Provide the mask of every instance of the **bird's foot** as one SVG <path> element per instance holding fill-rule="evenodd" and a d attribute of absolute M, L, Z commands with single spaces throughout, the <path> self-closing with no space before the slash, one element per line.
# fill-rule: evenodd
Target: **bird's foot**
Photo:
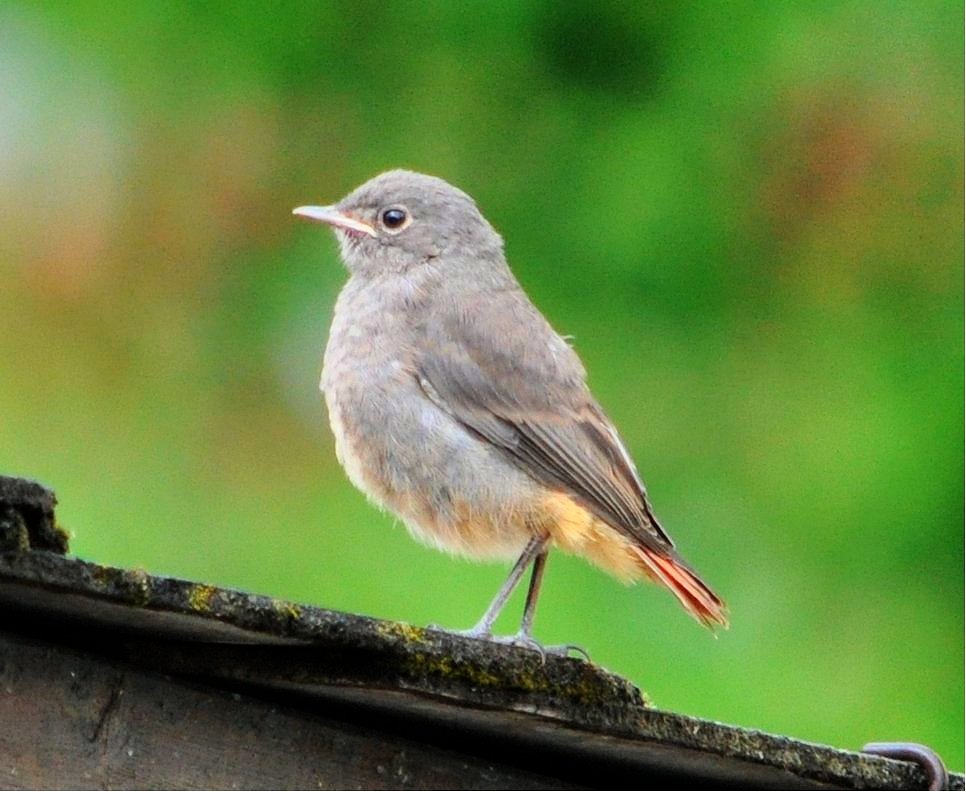
<path fill-rule="evenodd" d="M 481 640 L 493 640 L 492 634 L 489 628 L 477 625 L 472 628 L 462 630 L 447 628 L 437 624 L 433 623 L 428 625 L 427 629 L 434 631 L 456 636 Z"/>
<path fill-rule="evenodd" d="M 521 631 L 514 635 L 494 635 L 488 627 L 480 625 L 464 630 L 451 630 L 431 623 L 428 629 L 468 638 L 513 646 L 536 652 L 544 659 L 549 655 L 561 657 L 569 657 L 571 652 L 581 655 L 586 661 L 590 661 L 590 654 L 581 647 L 573 644 L 543 645 L 527 632 Z"/>
<path fill-rule="evenodd" d="M 574 653 L 581 656 L 583 660 L 589 663 L 592 662 L 589 652 L 581 646 L 573 644 L 565 644 L 552 647 L 550 649 L 561 649 L 563 656 L 570 656 L 570 653 Z"/>
<path fill-rule="evenodd" d="M 538 652 L 543 660 L 549 655 L 561 657 L 569 657 L 571 652 L 579 653 L 585 660 L 590 661 L 589 653 L 581 647 L 571 644 L 544 645 L 527 632 L 521 631 L 511 636 L 490 636 L 489 640 Z"/>

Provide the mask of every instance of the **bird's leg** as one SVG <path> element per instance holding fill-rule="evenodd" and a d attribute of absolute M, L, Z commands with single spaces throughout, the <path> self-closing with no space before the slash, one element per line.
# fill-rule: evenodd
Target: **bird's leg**
<path fill-rule="evenodd" d="M 523 616 L 517 637 L 524 641 L 532 640 L 532 626 L 543 575 L 549 551 L 545 549 L 534 560 Z"/>
<path fill-rule="evenodd" d="M 504 583 L 477 624 L 464 634 L 470 637 L 485 638 L 492 638 L 492 627 L 521 578 L 527 567 L 544 552 L 549 539 L 545 536 L 532 538 L 514 565 Z"/>
<path fill-rule="evenodd" d="M 585 659 L 590 660 L 589 654 L 581 647 L 569 644 L 548 646 L 541 645 L 532 635 L 532 628 L 536 607 L 549 550 L 545 548 L 534 560 L 527 597 L 519 631 L 512 639 L 512 643 L 533 649 L 542 655 L 549 654 L 568 656 L 572 650 L 584 655 Z"/>
<path fill-rule="evenodd" d="M 478 623 L 471 629 L 455 633 L 467 637 L 490 640 L 531 649 L 543 656 L 550 654 L 566 656 L 572 651 L 581 652 L 589 661 L 589 655 L 581 647 L 573 645 L 544 646 L 531 636 L 531 631 L 548 554 L 549 537 L 545 535 L 532 538 L 515 563 L 508 576 Z M 519 632 L 515 636 L 495 637 L 492 633 L 492 627 L 515 589 L 527 568 L 532 562 L 533 566 Z"/>

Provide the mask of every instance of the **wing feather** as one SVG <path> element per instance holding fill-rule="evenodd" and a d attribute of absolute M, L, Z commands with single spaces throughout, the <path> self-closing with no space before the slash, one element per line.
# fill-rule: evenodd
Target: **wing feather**
<path fill-rule="evenodd" d="M 427 342 L 417 356 L 416 366 L 420 385 L 430 399 L 476 435 L 498 447 L 522 470 L 548 487 L 572 494 L 599 518 L 649 550 L 670 550 L 674 545 L 652 514 L 642 483 L 616 431 L 586 387 L 583 369 L 575 354 L 523 296 L 510 293 L 495 301 L 481 301 L 481 310 L 427 321 Z M 518 326 L 516 331 L 497 338 L 492 328 L 506 327 L 508 318 Z"/>

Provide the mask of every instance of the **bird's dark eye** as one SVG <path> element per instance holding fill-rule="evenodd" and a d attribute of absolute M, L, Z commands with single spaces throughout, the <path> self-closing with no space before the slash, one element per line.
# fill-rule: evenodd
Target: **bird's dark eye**
<path fill-rule="evenodd" d="M 405 209 L 397 207 L 393 207 L 384 210 L 381 214 L 381 223 L 388 229 L 393 230 L 397 230 L 401 229 L 408 219 L 408 215 Z"/>

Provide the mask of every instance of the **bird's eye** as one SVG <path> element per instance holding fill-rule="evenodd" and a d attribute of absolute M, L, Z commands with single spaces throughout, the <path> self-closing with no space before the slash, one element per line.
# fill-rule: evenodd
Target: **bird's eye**
<path fill-rule="evenodd" d="M 408 212 L 404 208 L 398 207 L 391 207 L 382 211 L 380 218 L 383 226 L 387 229 L 393 231 L 399 231 L 406 225 L 409 218 Z"/>

